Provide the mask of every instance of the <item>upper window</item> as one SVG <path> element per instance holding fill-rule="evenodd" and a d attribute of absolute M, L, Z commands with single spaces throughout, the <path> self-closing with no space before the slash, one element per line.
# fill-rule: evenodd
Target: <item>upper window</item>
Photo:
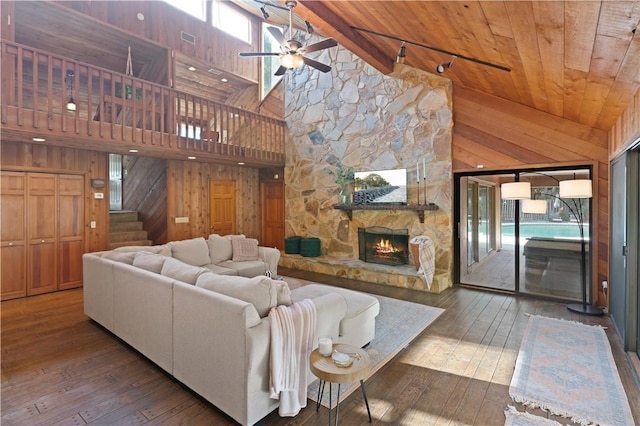
<path fill-rule="evenodd" d="M 275 76 L 274 74 L 280 66 L 279 56 L 264 56 L 262 59 L 262 97 L 263 99 L 282 77 L 283 76 Z M 273 25 L 263 23 L 262 28 L 262 52 L 280 52 L 281 50 L 278 41 L 267 30 L 268 27 Z M 282 29 L 276 26 L 280 31 Z"/>
<path fill-rule="evenodd" d="M 221 1 L 214 1 L 212 4 L 212 25 L 229 34 L 239 39 L 248 43 L 251 43 L 251 23 L 249 18 L 231 7 L 226 5 Z"/>
<path fill-rule="evenodd" d="M 186 13 L 203 21 L 207 20 L 206 19 L 206 12 L 205 0 L 191 0 L 187 1 L 183 0 L 164 0 L 165 2 L 182 11 Z"/>

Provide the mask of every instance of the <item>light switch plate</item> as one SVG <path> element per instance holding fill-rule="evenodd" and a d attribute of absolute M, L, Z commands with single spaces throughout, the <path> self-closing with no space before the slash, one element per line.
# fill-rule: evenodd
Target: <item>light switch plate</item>
<path fill-rule="evenodd" d="M 189 223 L 189 217 L 176 217 L 175 219 L 175 223 Z"/>
<path fill-rule="evenodd" d="M 97 199 L 102 199 L 104 198 L 104 194 L 102 193 L 94 193 L 94 198 Z"/>

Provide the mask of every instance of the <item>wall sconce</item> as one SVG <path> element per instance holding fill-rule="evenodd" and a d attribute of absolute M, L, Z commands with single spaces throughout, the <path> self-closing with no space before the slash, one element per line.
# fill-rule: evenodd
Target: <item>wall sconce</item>
<path fill-rule="evenodd" d="M 261 12 L 264 20 L 266 21 L 269 17 L 270 16 L 268 12 L 266 10 L 265 6 L 262 6 L 260 9 Z"/>
<path fill-rule="evenodd" d="M 406 56 L 406 48 L 403 41 L 403 43 L 400 48 L 396 59 L 396 63 L 399 64 L 404 64 Z"/>
<path fill-rule="evenodd" d="M 436 68 L 436 72 L 440 74 L 444 72 L 447 68 L 448 69 L 452 68 L 454 62 L 456 58 L 456 57 L 454 54 L 451 61 L 447 63 L 442 63 L 437 65 Z"/>
<path fill-rule="evenodd" d="M 67 102 L 66 107 L 68 111 L 76 111 L 77 107 L 73 97 L 74 84 L 74 80 L 75 74 L 73 70 L 68 70 L 66 76 L 65 81 L 67 85 L 67 89 L 69 93 Z"/>

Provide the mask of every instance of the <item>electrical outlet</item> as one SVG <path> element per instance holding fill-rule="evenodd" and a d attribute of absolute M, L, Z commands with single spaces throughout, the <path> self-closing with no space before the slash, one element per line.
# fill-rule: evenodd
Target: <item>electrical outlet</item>
<path fill-rule="evenodd" d="M 97 199 L 102 199 L 104 198 L 104 194 L 102 193 L 94 193 L 94 198 Z"/>

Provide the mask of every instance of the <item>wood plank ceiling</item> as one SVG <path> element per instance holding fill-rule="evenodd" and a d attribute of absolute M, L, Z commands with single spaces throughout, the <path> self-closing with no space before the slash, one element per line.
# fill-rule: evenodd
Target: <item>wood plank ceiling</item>
<path fill-rule="evenodd" d="M 339 43 L 385 74 L 391 71 L 402 40 L 428 46 L 510 68 L 509 72 L 459 58 L 442 75 L 452 80 L 454 84 L 506 99 L 607 132 L 640 87 L 640 36 L 637 31 L 640 20 L 640 1 L 473 1 L 369 1 L 365 0 L 331 1 L 300 0 L 294 10 L 297 22 L 309 21 L 320 35 L 336 38 Z M 451 62 L 452 55 L 406 43 L 406 65 L 433 72 L 438 64 Z M 259 2 L 255 0 L 233 0 L 236 4 L 261 17 L 260 7 L 266 4 L 270 24 L 285 24 L 288 18 L 286 13 L 268 5 L 284 2 Z M 396 40 L 353 29 L 361 28 L 393 36 Z"/>

